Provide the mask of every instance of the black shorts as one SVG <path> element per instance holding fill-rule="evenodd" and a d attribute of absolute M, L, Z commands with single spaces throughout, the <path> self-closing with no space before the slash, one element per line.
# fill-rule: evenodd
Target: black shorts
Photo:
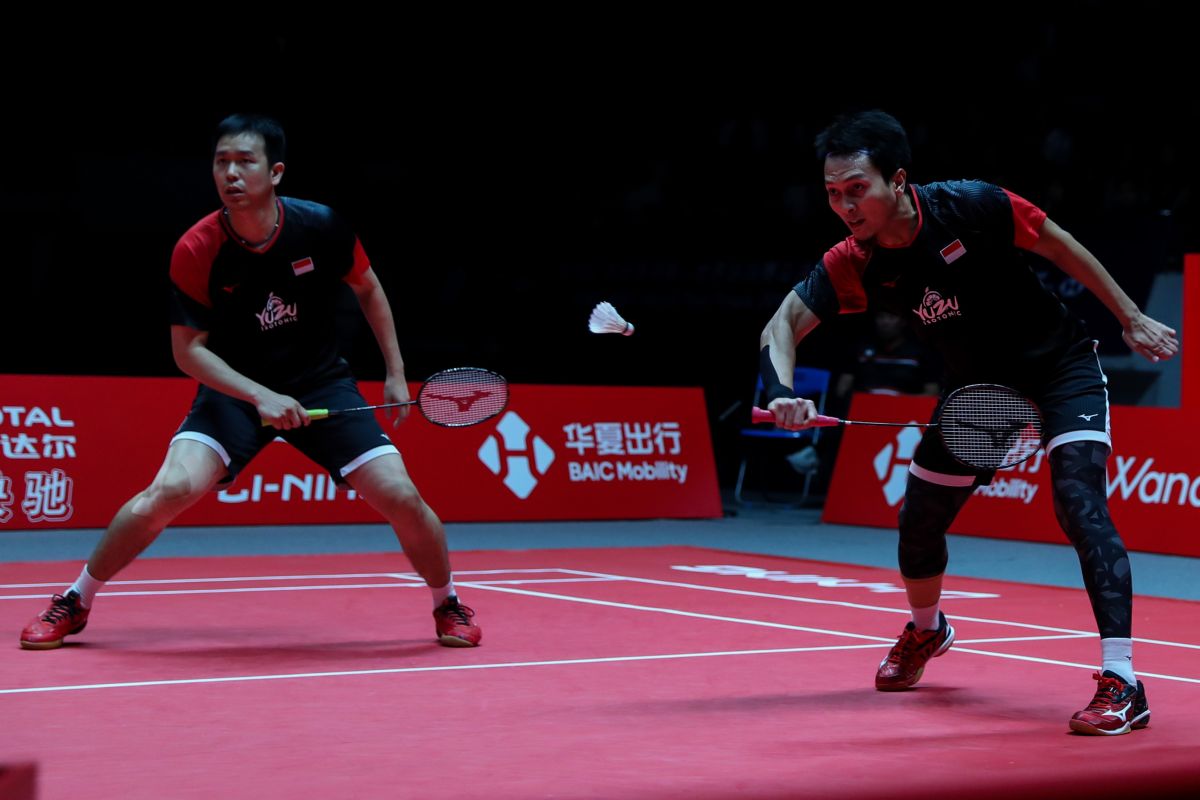
<path fill-rule="evenodd" d="M 242 469 L 268 444 L 277 437 L 282 438 L 329 472 L 338 484 L 345 485 L 345 476 L 362 464 L 382 455 L 399 452 L 381 428 L 373 414 L 367 412 L 334 416 L 314 422 L 308 426 L 286 431 L 263 425 L 254 406 L 201 384 L 188 415 L 171 440 L 197 440 L 215 450 L 227 468 L 227 474 L 220 482 L 221 486 L 231 483 Z M 341 378 L 306 393 L 292 395 L 306 408 L 349 408 L 367 405 L 352 378 Z"/>
<path fill-rule="evenodd" d="M 1047 455 L 1056 447 L 1066 443 L 1085 440 L 1102 442 L 1111 450 L 1110 422 L 1107 381 L 1096 354 L 1097 342 L 1084 340 L 1069 348 L 1059 361 L 1052 376 L 1013 387 L 1027 396 L 1036 404 L 1043 418 L 1043 446 Z M 910 473 L 932 483 L 949 486 L 987 485 L 995 475 L 995 471 L 980 470 L 961 464 L 947 452 L 936 429 L 928 428 L 917 448 L 909 468 Z"/>

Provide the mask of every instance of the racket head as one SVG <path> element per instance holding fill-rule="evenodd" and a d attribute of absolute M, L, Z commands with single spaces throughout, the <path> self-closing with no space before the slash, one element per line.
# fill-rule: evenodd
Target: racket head
<path fill-rule="evenodd" d="M 446 427 L 463 427 L 478 424 L 499 415 L 506 408 L 509 397 L 508 382 L 504 377 L 490 370 L 474 367 L 457 367 L 440 371 L 430 376 L 418 393 L 417 402 L 418 407 L 427 420 L 435 424 Z"/>
<path fill-rule="evenodd" d="M 1039 410 L 1033 402 L 1012 388 L 996 384 L 971 384 L 951 392 L 941 406 L 937 421 L 937 430 L 947 451 L 962 464 L 976 469 L 995 470 L 1012 467 L 1033 456 L 1043 444 L 1043 421 Z"/>

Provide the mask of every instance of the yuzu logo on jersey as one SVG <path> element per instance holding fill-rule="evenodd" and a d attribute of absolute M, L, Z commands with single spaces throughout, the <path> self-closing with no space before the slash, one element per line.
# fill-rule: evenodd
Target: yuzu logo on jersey
<path fill-rule="evenodd" d="M 957 297 L 944 297 L 938 292 L 926 287 L 924 296 L 919 307 L 912 310 L 921 320 L 924 325 L 931 325 L 949 318 L 961 316 Z"/>
<path fill-rule="evenodd" d="M 297 304 L 287 304 L 272 292 L 269 296 L 263 312 L 256 312 L 256 316 L 263 331 L 273 329 L 297 320 Z"/>

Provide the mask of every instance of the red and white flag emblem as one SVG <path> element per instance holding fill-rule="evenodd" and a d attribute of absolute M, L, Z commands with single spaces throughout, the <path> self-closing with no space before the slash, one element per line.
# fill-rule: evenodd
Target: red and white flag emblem
<path fill-rule="evenodd" d="M 939 252 L 946 263 L 949 264 L 966 254 L 966 250 L 961 241 L 957 239 Z"/>
<path fill-rule="evenodd" d="M 294 274 L 298 276 L 313 271 L 315 268 L 314 263 L 311 257 L 308 257 L 295 261 L 291 264 Z"/>

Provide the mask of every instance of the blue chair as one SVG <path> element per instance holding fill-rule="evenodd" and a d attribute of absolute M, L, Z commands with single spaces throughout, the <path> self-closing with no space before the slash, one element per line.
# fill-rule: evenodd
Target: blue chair
<path fill-rule="evenodd" d="M 832 373 L 824 369 L 805 367 L 795 367 L 793 379 L 793 388 L 796 396 L 813 400 L 819 413 L 824 413 Z M 740 435 L 744 440 L 784 440 L 815 445 L 819 438 L 821 428 L 815 428 L 793 431 L 765 425 L 741 428 Z M 743 447 L 743 454 L 735 487 L 735 499 L 740 505 L 745 503 L 742 496 L 749 458 L 749 447 L 747 441 Z M 804 473 L 802 500 L 807 498 L 817 470 L 815 465 Z M 756 407 L 765 407 L 761 375 L 757 381 L 753 403 Z"/>

